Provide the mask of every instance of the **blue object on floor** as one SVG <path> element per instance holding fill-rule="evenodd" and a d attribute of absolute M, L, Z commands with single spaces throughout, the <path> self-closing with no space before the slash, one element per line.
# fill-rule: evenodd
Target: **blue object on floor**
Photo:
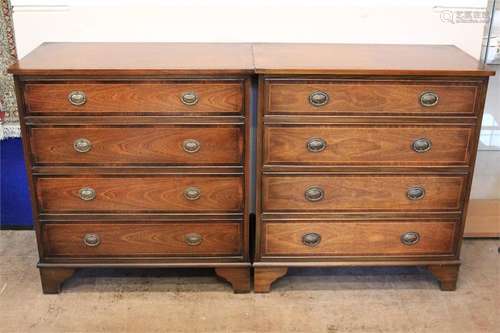
<path fill-rule="evenodd" d="M 32 228 L 33 224 L 30 196 L 23 154 L 22 142 L 20 138 L 13 138 L 0 141 L 0 226 L 2 229 L 17 228 Z"/>

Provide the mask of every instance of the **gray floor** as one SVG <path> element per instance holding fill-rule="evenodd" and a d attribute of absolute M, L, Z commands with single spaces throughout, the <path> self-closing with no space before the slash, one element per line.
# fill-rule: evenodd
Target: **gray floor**
<path fill-rule="evenodd" d="M 66 283 L 61 295 L 42 295 L 36 267 L 37 258 L 33 231 L 1 231 L 0 236 L 0 332 L 270 332 L 449 332 L 500 332 L 500 256 L 498 252 L 499 240 L 465 240 L 463 248 L 463 260 L 457 292 L 440 292 L 433 278 L 426 271 L 415 268 L 355 269 L 296 269 L 275 284 L 270 294 L 233 294 L 229 286 L 216 278 L 210 270 L 83 270 Z"/>

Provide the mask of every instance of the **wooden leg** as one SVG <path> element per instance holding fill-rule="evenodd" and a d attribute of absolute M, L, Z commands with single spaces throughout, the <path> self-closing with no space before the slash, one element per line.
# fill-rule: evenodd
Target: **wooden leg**
<path fill-rule="evenodd" d="M 270 292 L 271 286 L 272 283 L 281 277 L 287 274 L 288 268 L 286 267 L 256 267 L 254 273 L 254 291 L 257 293 L 265 293 Z"/>
<path fill-rule="evenodd" d="M 440 284 L 440 289 L 443 291 L 452 291 L 456 290 L 457 279 L 458 279 L 459 264 L 455 264 L 451 265 L 430 265 L 426 268 L 436 277 Z"/>
<path fill-rule="evenodd" d="M 42 267 L 39 268 L 40 272 L 42 287 L 44 294 L 57 294 L 61 291 L 61 287 L 64 281 L 71 277 L 75 273 L 76 269 L 72 268 L 52 268 Z"/>
<path fill-rule="evenodd" d="M 236 267 L 232 268 L 228 267 L 215 267 L 215 273 L 220 277 L 229 282 L 232 286 L 234 293 L 246 293 L 250 292 L 250 267 Z"/>

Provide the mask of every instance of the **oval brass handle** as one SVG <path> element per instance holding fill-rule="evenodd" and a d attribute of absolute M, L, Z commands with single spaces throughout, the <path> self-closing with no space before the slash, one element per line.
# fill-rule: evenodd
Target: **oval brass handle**
<path fill-rule="evenodd" d="M 408 199 L 413 200 L 418 200 L 422 199 L 425 195 L 425 190 L 423 187 L 419 186 L 415 186 L 408 188 L 407 193 L 407 195 Z"/>
<path fill-rule="evenodd" d="M 194 139 L 188 139 L 183 141 L 183 150 L 189 153 L 195 153 L 199 151 L 201 147 L 200 142 Z"/>
<path fill-rule="evenodd" d="M 439 97 L 436 93 L 428 91 L 427 92 L 423 92 L 420 96 L 420 104 L 425 107 L 431 107 L 437 105 L 439 101 Z"/>
<path fill-rule="evenodd" d="M 400 239 L 403 244 L 406 245 L 413 245 L 419 242 L 420 238 L 420 237 L 419 233 L 415 232 L 407 232 L 403 234 L 402 234 Z"/>
<path fill-rule="evenodd" d="M 190 233 L 185 235 L 184 240 L 187 244 L 191 246 L 195 246 L 201 244 L 203 238 L 200 234 L 196 233 Z"/>
<path fill-rule="evenodd" d="M 199 188 L 195 187 L 188 187 L 188 188 L 184 190 L 184 197 L 188 200 L 195 200 L 199 199 L 201 195 L 201 191 Z"/>
<path fill-rule="evenodd" d="M 74 150 L 81 153 L 85 153 L 91 150 L 92 146 L 91 142 L 88 139 L 84 138 L 80 138 L 75 140 L 73 146 L 74 146 Z"/>
<path fill-rule="evenodd" d="M 96 195 L 96 191 L 93 189 L 89 187 L 84 187 L 79 190 L 79 198 L 85 201 L 89 201 L 95 199 Z"/>
<path fill-rule="evenodd" d="M 84 235 L 83 239 L 83 243 L 87 246 L 91 247 L 95 247 L 99 245 L 101 242 L 99 235 L 92 233 L 88 233 Z"/>
<path fill-rule="evenodd" d="M 309 95 L 309 103 L 314 106 L 317 107 L 323 106 L 327 104 L 329 101 L 329 95 L 325 92 L 320 91 L 316 91 Z"/>
<path fill-rule="evenodd" d="M 431 149 L 432 145 L 432 141 L 426 138 L 419 138 L 412 143 L 412 148 L 415 152 L 419 153 L 423 153 L 428 151 Z"/>
<path fill-rule="evenodd" d="M 307 233 L 303 235 L 302 240 L 303 244 L 310 247 L 314 247 L 318 245 L 321 241 L 321 235 L 317 233 Z"/>
<path fill-rule="evenodd" d="M 318 152 L 325 150 L 327 143 L 324 139 L 320 138 L 312 138 L 307 141 L 307 147 L 308 151 L 315 153 Z"/>
<path fill-rule="evenodd" d="M 316 186 L 312 186 L 308 188 L 307 188 L 304 195 L 306 200 L 313 202 L 321 201 L 324 197 L 324 190 L 321 188 Z"/>
<path fill-rule="evenodd" d="M 192 92 L 187 92 L 182 94 L 181 99 L 182 103 L 189 106 L 196 105 L 199 100 L 199 98 L 196 93 Z"/>
<path fill-rule="evenodd" d="M 69 93 L 68 98 L 69 102 L 73 105 L 78 106 L 80 106 L 86 103 L 87 100 L 86 95 L 84 92 L 80 91 L 73 91 Z"/>

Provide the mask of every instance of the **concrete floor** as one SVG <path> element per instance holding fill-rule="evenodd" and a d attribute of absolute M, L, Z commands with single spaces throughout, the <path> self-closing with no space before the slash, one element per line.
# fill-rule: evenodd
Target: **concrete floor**
<path fill-rule="evenodd" d="M 66 283 L 61 295 L 42 295 L 38 271 L 35 267 L 37 260 L 34 233 L 30 231 L 1 231 L 0 236 L 0 332 L 261 332 L 437 332 L 500 332 L 500 256 L 498 252 L 499 240 L 465 240 L 463 248 L 463 262 L 457 292 L 441 292 L 433 278 L 426 271 L 415 268 L 309 269 L 294 269 L 284 278 L 274 284 L 270 294 L 233 294 L 229 286 L 216 278 L 210 270 L 83 270 Z"/>

